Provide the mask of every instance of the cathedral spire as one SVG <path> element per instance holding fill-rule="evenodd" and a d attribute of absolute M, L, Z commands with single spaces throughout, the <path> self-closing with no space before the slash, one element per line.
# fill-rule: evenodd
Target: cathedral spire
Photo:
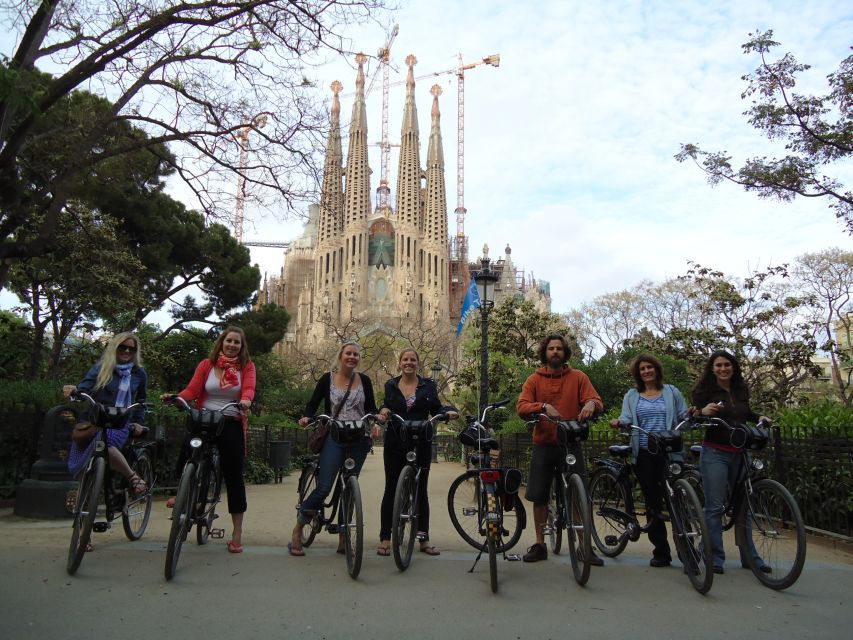
<path fill-rule="evenodd" d="M 447 209 L 446 192 L 444 176 L 444 161 L 442 140 L 440 126 L 440 113 L 438 99 L 442 92 L 441 87 L 436 84 L 431 87 L 430 92 L 433 97 L 431 113 L 431 127 L 427 157 L 426 176 L 426 195 L 424 229 L 424 239 L 436 242 L 440 248 L 447 248 Z"/>
<path fill-rule="evenodd" d="M 419 133 L 414 93 L 415 85 L 413 68 L 417 61 L 416 57 L 410 54 L 405 60 L 408 66 L 406 98 L 401 131 L 401 138 L 397 182 L 396 202 L 397 220 L 407 224 L 419 225 L 420 209 L 420 179 L 421 175 L 419 151 Z"/>
<path fill-rule="evenodd" d="M 329 130 L 324 168 L 320 207 L 319 230 L 319 242 L 325 242 L 336 236 L 341 230 L 343 221 L 342 152 L 340 130 L 340 105 L 339 94 L 343 87 L 339 81 L 335 80 L 330 84 L 333 95 Z"/>
<path fill-rule="evenodd" d="M 346 202 L 344 214 L 344 229 L 360 220 L 366 220 L 370 210 L 370 169 L 368 163 L 367 124 L 364 90 L 365 79 L 363 66 L 367 58 L 362 52 L 355 56 L 358 65 L 356 81 L 356 94 L 352 112 L 352 118 L 350 126 L 348 151 L 346 171 L 346 189 L 345 194 Z"/>

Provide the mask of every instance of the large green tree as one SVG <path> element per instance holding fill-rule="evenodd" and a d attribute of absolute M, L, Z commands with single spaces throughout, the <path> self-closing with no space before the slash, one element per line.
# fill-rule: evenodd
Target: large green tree
<path fill-rule="evenodd" d="M 245 179 L 247 197 L 286 211 L 301 205 L 317 189 L 317 148 L 328 122 L 321 98 L 309 77 L 311 65 L 323 63 L 329 56 L 349 53 L 342 31 L 354 22 L 371 19 L 381 8 L 381 0 L 344 0 L 319 3 L 308 0 L 189 0 L 177 3 L 166 0 L 116 0 L 107 4 L 53 0 L 1 0 L 0 19 L 17 34 L 17 50 L 8 52 L 0 69 L 0 287 L 5 286 L 10 261 L 43 255 L 53 247 L 56 223 L 77 182 L 104 162 L 146 149 L 153 152 L 167 144 L 177 149 L 175 155 L 164 159 L 198 197 L 207 216 L 230 215 L 235 201 L 226 186 Z M 25 178 L 27 148 L 39 140 L 39 123 L 68 96 L 83 86 L 111 99 L 111 109 L 96 111 L 81 126 L 77 143 L 69 150 L 69 162 L 57 167 L 49 189 L 36 195 L 43 215 L 37 235 L 23 243 L 16 237 L 31 215 L 33 194 Z M 124 123 L 147 132 L 144 137 L 122 139 L 122 144 L 105 144 L 115 126 Z M 57 71 L 48 86 L 33 81 L 32 72 L 39 66 Z"/>
<path fill-rule="evenodd" d="M 789 201 L 797 197 L 824 198 L 849 233 L 853 233 L 853 192 L 846 190 L 840 180 L 830 176 L 832 166 L 848 160 L 853 152 L 853 54 L 842 60 L 837 70 L 827 76 L 828 92 L 822 96 L 797 93 L 796 86 L 798 75 L 809 69 L 809 65 L 800 63 L 790 52 L 774 62 L 767 55 L 780 44 L 772 39 L 773 31 L 753 33 L 742 47 L 745 54 L 759 56 L 760 64 L 754 72 L 745 76 L 747 87 L 742 95 L 742 99 L 751 99 L 751 105 L 745 113 L 751 125 L 771 140 L 784 142 L 785 154 L 776 158 L 754 157 L 747 160 L 739 169 L 732 165 L 732 158 L 726 151 L 705 152 L 697 144 L 684 144 L 676 157 L 677 161 L 693 160 L 705 171 L 711 184 L 717 184 L 725 180 L 738 184 L 761 197 Z"/>

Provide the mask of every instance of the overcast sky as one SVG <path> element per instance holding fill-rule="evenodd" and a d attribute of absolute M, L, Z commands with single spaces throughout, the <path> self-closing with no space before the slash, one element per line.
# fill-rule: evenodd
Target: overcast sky
<path fill-rule="evenodd" d="M 565 311 L 603 293 L 631 287 L 645 277 L 657 281 L 683 273 L 690 259 L 737 276 L 770 263 L 790 262 L 798 255 L 832 246 L 853 246 L 824 200 L 784 202 L 763 201 L 732 184 L 710 187 L 698 167 L 673 160 L 681 143 L 696 142 L 708 150 L 728 150 L 737 162 L 748 156 L 778 154 L 782 148 L 766 141 L 746 123 L 742 76 L 757 67 L 758 57 L 741 53 L 750 32 L 772 29 L 780 45 L 773 58 L 788 51 L 813 67 L 801 80 L 802 92 L 826 91 L 825 79 L 850 52 L 853 29 L 853 5 L 848 1 L 689 1 L 521 2 L 408 0 L 387 24 L 351 28 L 352 48 L 375 54 L 394 20 L 401 26 L 392 50 L 392 81 L 404 78 L 406 54 L 417 55 L 416 75 L 454 68 L 458 51 L 467 63 L 499 52 L 500 68 L 480 66 L 466 74 L 465 224 L 473 258 L 486 241 L 497 258 L 509 242 L 516 265 L 551 283 L 554 311 Z M 441 99 L 450 229 L 455 231 L 456 117 L 456 79 L 450 74 L 416 84 L 421 130 L 421 159 L 425 158 L 429 130 L 430 86 L 436 81 L 445 89 Z M 246 239 L 291 240 L 301 232 L 300 221 L 283 222 L 259 211 L 247 211 Z M 324 89 L 337 78 L 352 92 L 356 74 L 342 61 L 306 72 Z M 282 263 L 280 250 L 252 248 L 252 257 L 268 273 L 278 273 Z M 398 142 L 404 87 L 392 88 L 390 115 L 391 142 Z M 380 140 L 380 89 L 368 99 L 369 139 Z M 850 189 L 853 173 L 850 162 L 830 169 Z M 379 175 L 379 153 L 371 150 L 374 194 Z M 353 98 L 343 99 L 341 120 L 348 122 Z M 396 184 L 396 154 L 391 150 L 391 186 Z"/>

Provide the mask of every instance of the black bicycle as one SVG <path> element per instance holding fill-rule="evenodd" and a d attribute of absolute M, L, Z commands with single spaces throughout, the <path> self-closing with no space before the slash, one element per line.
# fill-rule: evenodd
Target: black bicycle
<path fill-rule="evenodd" d="M 647 449 L 652 456 L 663 460 L 661 481 L 677 552 L 692 585 L 699 593 L 706 594 L 714 583 L 708 531 L 701 504 L 691 484 L 683 475 L 684 469 L 683 462 L 671 458 L 672 454 L 682 451 L 682 431 L 688 424 L 684 421 L 673 430 L 651 432 L 630 424 L 619 425 L 628 432 L 635 430 L 648 435 Z M 635 507 L 633 495 L 633 465 L 628 461 L 631 451 L 630 445 L 614 445 L 607 448 L 613 458 L 595 460 L 596 469 L 590 479 L 590 493 L 593 506 L 593 536 L 597 547 L 606 556 L 615 557 L 622 553 L 629 541 L 635 542 L 654 525 L 654 519 L 666 519 L 662 513 L 646 512 L 647 524 L 641 526 Z"/>
<path fill-rule="evenodd" d="M 342 466 L 338 471 L 330 501 L 322 504 L 319 510 L 313 513 L 310 521 L 301 527 L 301 545 L 309 547 L 324 526 L 330 534 L 343 533 L 347 569 L 351 578 L 356 579 L 361 569 L 363 554 L 363 512 L 360 488 L 356 471 L 356 463 L 349 450 L 351 446 L 362 442 L 369 437 L 368 427 L 375 419 L 374 415 L 368 414 L 357 420 L 337 420 L 325 415 L 318 415 L 306 428 L 317 427 L 321 421 L 330 421 L 329 435 L 336 442 L 346 448 L 346 456 Z M 296 508 L 298 513 L 303 503 L 316 487 L 320 470 L 318 454 L 302 457 L 302 469 L 297 487 L 298 497 Z"/>
<path fill-rule="evenodd" d="M 570 451 L 571 447 L 587 439 L 590 428 L 586 422 L 558 420 L 544 413 L 531 415 L 528 426 L 534 426 L 541 416 L 555 424 L 558 445 L 562 450 L 559 472 L 553 483 L 549 494 L 548 513 L 544 534 L 548 536 L 552 552 L 558 554 L 562 545 L 562 533 L 565 528 L 570 552 L 570 560 L 575 580 L 582 586 L 586 584 L 589 578 L 591 566 L 590 561 L 592 552 L 591 539 L 593 527 L 589 499 L 581 476 L 571 468 L 577 463 L 577 457 Z"/>
<path fill-rule="evenodd" d="M 764 468 L 763 461 L 749 454 L 765 448 L 769 438 L 767 431 L 771 424 L 762 420 L 755 426 L 739 424 L 733 425 L 720 418 L 697 417 L 692 420 L 694 429 L 715 425 L 725 427 L 729 433 L 729 444 L 736 449 L 740 458 L 738 478 L 733 486 L 728 487 L 723 522 L 724 532 L 736 526 L 735 539 L 738 546 L 754 546 L 761 562 L 750 552 L 746 553 L 750 569 L 759 581 L 769 588 L 780 590 L 790 587 L 800 576 L 806 558 L 806 539 L 804 523 L 797 502 L 785 486 L 777 481 L 760 475 Z M 693 471 L 689 480 L 701 488 L 701 475 Z M 695 444 L 690 450 L 696 456 L 702 449 Z"/>
<path fill-rule="evenodd" d="M 435 433 L 435 422 L 448 419 L 443 413 L 426 420 L 406 420 L 397 414 L 390 414 L 391 423 L 388 428 L 395 429 L 400 441 L 409 449 L 406 454 L 407 463 L 402 469 L 396 486 L 393 507 L 391 547 L 396 565 L 400 571 L 404 571 L 410 564 L 419 527 L 420 480 L 423 469 L 417 460 L 417 445 L 432 443 Z"/>
<path fill-rule="evenodd" d="M 497 572 L 497 555 L 502 553 L 505 560 L 520 560 L 519 555 L 506 553 L 517 543 L 526 524 L 526 513 L 524 505 L 517 495 L 522 480 L 519 469 L 494 467 L 490 452 L 500 447 L 486 426 L 486 417 L 490 411 L 508 404 L 509 399 L 485 406 L 479 420 L 470 417 L 466 427 L 457 438 L 465 446 L 475 450 L 468 459 L 471 467 L 454 480 L 449 488 L 447 504 L 451 521 L 459 536 L 479 552 L 469 572 L 473 571 L 483 552 L 488 552 L 491 590 L 496 593 L 498 589 Z"/>
<path fill-rule="evenodd" d="M 172 520 L 167 548 L 165 567 L 165 576 L 168 581 L 174 577 L 182 546 L 192 525 L 196 525 L 196 540 L 199 545 L 205 544 L 209 538 L 224 538 L 224 529 L 214 528 L 213 523 L 217 519 L 216 508 L 220 500 L 222 481 L 220 455 L 216 441 L 224 426 L 225 418 L 224 411 L 232 407 L 240 408 L 239 403 L 228 403 L 218 410 L 192 408 L 180 395 L 163 398 L 166 403 L 175 403 L 188 414 L 187 423 L 190 454 L 183 468 L 172 513 Z"/>
<path fill-rule="evenodd" d="M 141 494 L 135 494 L 130 481 L 120 474 L 114 472 L 109 466 L 107 432 L 111 429 L 121 429 L 127 422 L 130 411 L 145 404 L 137 402 L 125 408 L 111 407 L 98 403 L 88 394 L 77 391 L 72 394 L 71 399 L 87 401 L 92 410 L 92 424 L 98 429 L 94 450 L 80 479 L 73 514 L 72 532 L 67 559 L 66 570 L 71 576 L 76 572 L 89 546 L 92 532 L 106 532 L 120 512 L 125 535 L 132 542 L 142 537 L 147 527 L 151 511 L 152 497 L 151 491 L 155 482 L 153 459 L 157 443 L 139 440 L 150 432 L 147 427 L 142 427 L 142 434 L 130 437 L 122 451 L 131 469 L 145 482 L 147 489 Z M 100 496 L 103 491 L 105 520 L 96 522 Z"/>

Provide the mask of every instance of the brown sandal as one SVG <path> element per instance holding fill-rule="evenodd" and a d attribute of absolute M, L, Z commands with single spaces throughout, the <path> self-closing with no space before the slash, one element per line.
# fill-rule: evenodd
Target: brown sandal
<path fill-rule="evenodd" d="M 131 493 L 136 496 L 144 494 L 148 489 L 148 487 L 146 483 L 137 473 L 133 473 L 128 479 L 130 486 Z"/>

